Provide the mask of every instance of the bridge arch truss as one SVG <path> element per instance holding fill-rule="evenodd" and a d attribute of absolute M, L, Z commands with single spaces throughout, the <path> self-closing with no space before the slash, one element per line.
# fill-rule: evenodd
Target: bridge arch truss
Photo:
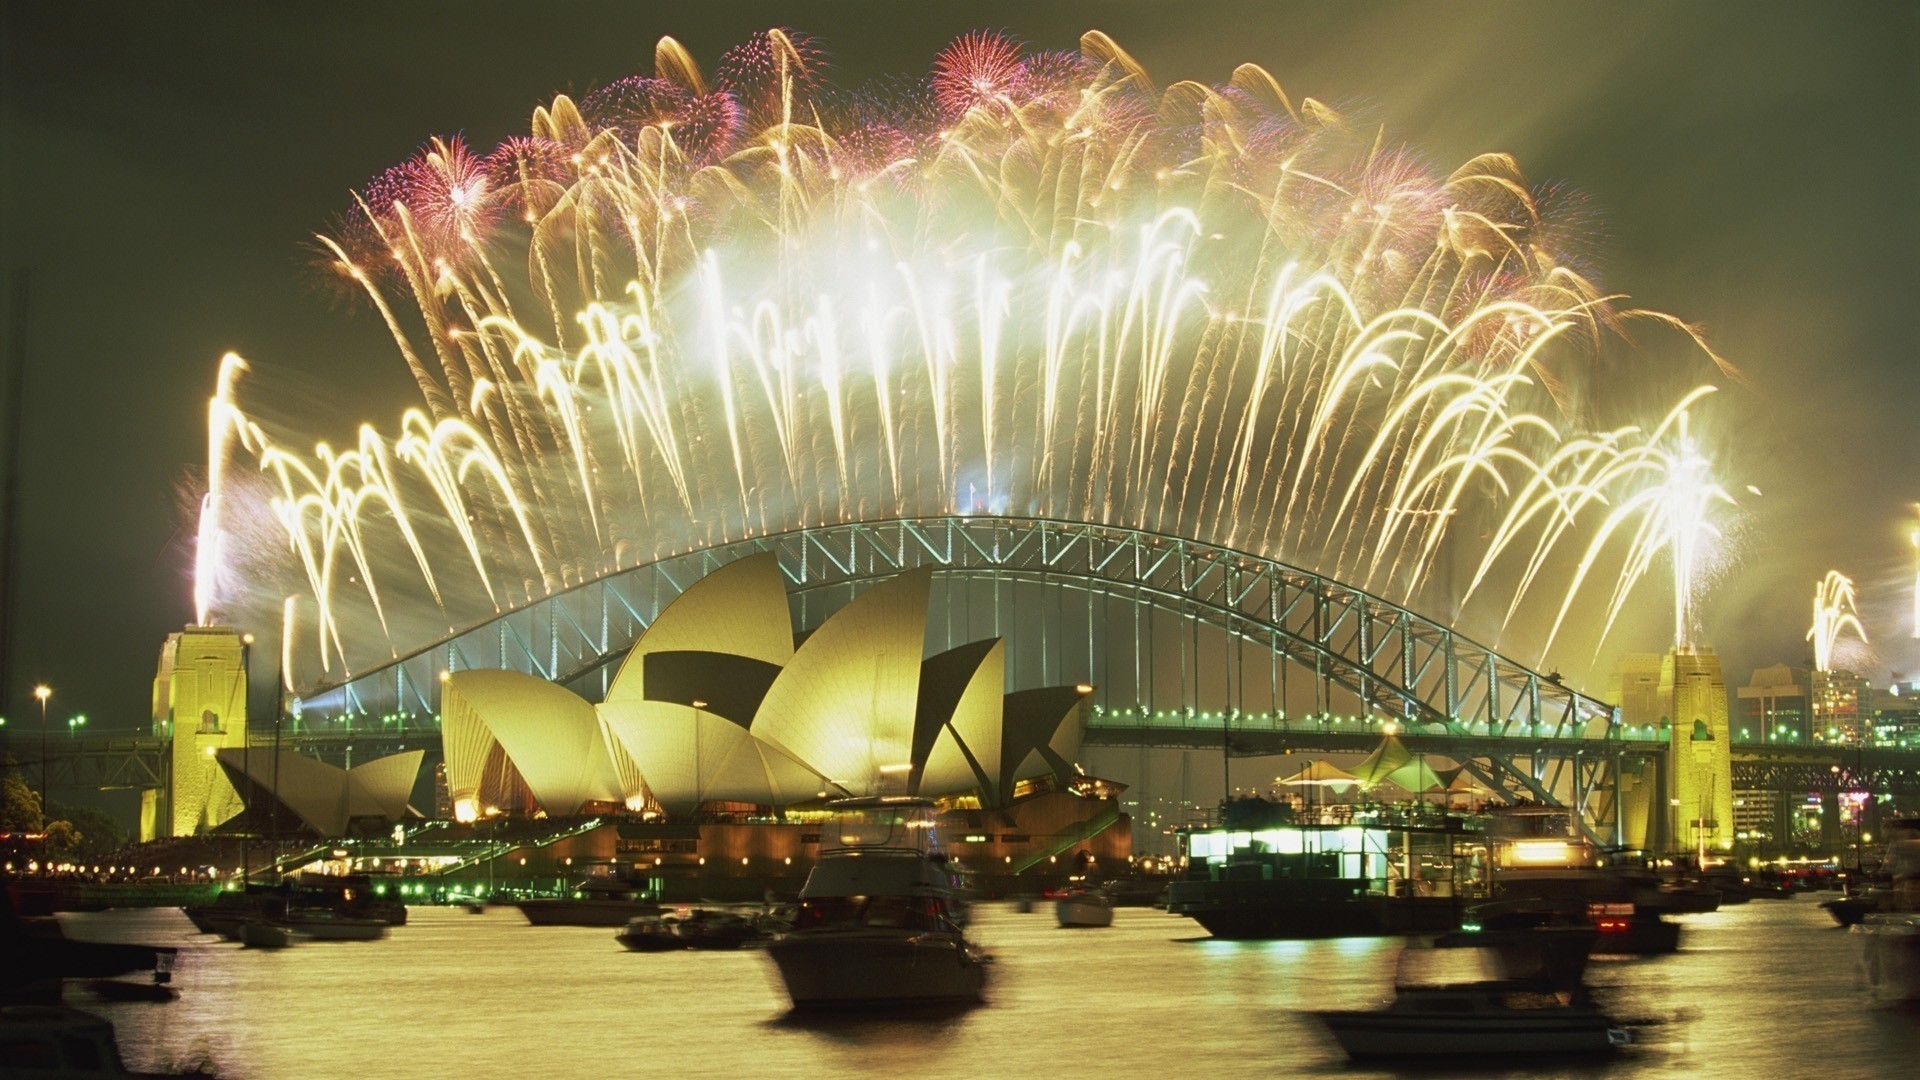
<path fill-rule="evenodd" d="M 1427 746 L 1457 744 L 1471 769 L 1509 791 L 1549 800 L 1568 788 L 1584 802 L 1594 777 L 1563 785 L 1548 769 L 1584 758 L 1593 770 L 1625 753 L 1644 758 L 1665 750 L 1654 734 L 1623 730 L 1615 709 L 1415 611 L 1316 573 L 1263 557 L 1178 537 L 1088 523 L 999 516 L 954 516 L 835 524 L 740 540 L 637 565 L 559 593 L 300 698 L 310 719 L 435 716 L 442 673 L 472 668 L 517 670 L 566 684 L 591 699 L 602 695 L 618 660 L 666 605 L 709 570 L 750 554 L 774 551 L 788 579 L 797 624 L 809 630 L 867 585 L 914 567 L 932 566 L 935 582 L 928 643 L 938 649 L 986 636 L 1005 637 L 1010 687 L 1089 682 L 1096 686 L 1096 727 L 1106 745 L 1158 745 L 1148 734 L 1157 729 L 1219 730 L 1230 749 L 1234 730 L 1289 735 L 1343 730 L 1376 738 L 1388 723 Z M 1467 761 L 1469 747 L 1512 747 Z"/>

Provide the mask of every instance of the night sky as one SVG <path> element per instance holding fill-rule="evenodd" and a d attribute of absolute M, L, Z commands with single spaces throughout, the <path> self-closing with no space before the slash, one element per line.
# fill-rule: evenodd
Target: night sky
<path fill-rule="evenodd" d="M 461 3 L 94 4 L 5 0 L 0 35 L 4 84 L 4 255 L 7 280 L 30 271 L 13 685 L 3 688 L 10 735 L 31 728 L 33 682 L 54 685 L 53 723 L 86 711 L 95 730 L 145 725 L 155 656 L 165 634 L 192 618 L 190 528 L 177 490 L 205 460 L 204 411 L 220 353 L 234 349 L 284 385 L 306 386 L 315 437 L 346 438 L 359 418 L 387 425 L 416 394 L 377 319 L 342 307 L 316 287 L 302 247 L 369 177 L 434 135 L 463 131 L 479 147 L 525 129 L 533 105 L 649 69 L 655 39 L 671 33 L 707 66 L 754 29 L 790 25 L 822 38 L 846 82 L 885 72 L 923 73 L 939 47 L 968 29 L 999 28 L 1042 48 L 1072 48 L 1084 29 L 1104 28 L 1159 79 L 1221 82 L 1242 61 L 1267 66 L 1289 90 L 1359 112 L 1447 168 L 1485 150 L 1512 151 L 1534 181 L 1564 181 L 1592 199 L 1601 279 L 1608 288 L 1699 323 L 1752 383 L 1721 395 L 1708 436 L 1732 490 L 1758 485 L 1730 526 L 1738 557 L 1705 603 L 1706 639 L 1725 655 L 1730 682 L 1764 663 L 1801 660 L 1813 581 L 1835 566 L 1859 580 L 1874 653 L 1858 661 L 1875 679 L 1920 669 L 1910 618 L 1912 502 L 1920 501 L 1920 371 L 1910 312 L 1920 294 L 1920 6 L 1906 4 L 1628 3 L 865 4 Z M 1662 648 L 1659 618 L 1615 636 L 1609 649 Z M 5 343 L 21 316 L 7 293 Z"/>

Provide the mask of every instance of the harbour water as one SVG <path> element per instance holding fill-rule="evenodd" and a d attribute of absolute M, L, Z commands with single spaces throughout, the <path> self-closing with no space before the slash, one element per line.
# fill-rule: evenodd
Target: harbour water
<path fill-rule="evenodd" d="M 1399 940 L 1230 942 L 1207 939 L 1192 922 L 1151 909 L 1121 909 L 1111 929 L 1060 930 L 1044 904 L 1025 916 L 1003 905 L 981 905 L 972 936 L 998 956 L 986 1005 L 955 1014 L 872 1021 L 791 1018 L 770 961 L 758 952 L 637 954 L 619 949 L 609 929 L 528 927 L 515 909 L 414 908 L 409 925 L 376 943 L 308 943 L 280 952 L 253 951 L 197 934 L 175 909 L 62 915 L 72 937 L 181 945 L 174 978 L 182 996 L 169 1004 L 106 1004 L 73 991 L 69 1002 L 111 1018 L 130 1068 L 211 1064 L 223 1078 L 275 1078 L 707 1076 L 1023 1076 L 1067 1070 L 1110 1076 L 1391 1076 L 1401 1072 L 1351 1067 L 1304 1009 L 1369 1007 L 1389 997 Z M 1678 955 L 1593 963 L 1589 977 L 1611 1012 L 1634 1027 L 1639 1044 L 1611 1061 L 1554 1069 L 1470 1070 L 1471 1075 L 1767 1078 L 1816 1075 L 1836 1079 L 1907 1075 L 1920 1049 L 1920 1015 L 1872 1008 L 1858 971 L 1858 939 L 1835 927 L 1811 895 L 1789 901 L 1752 903 L 1690 918 Z"/>

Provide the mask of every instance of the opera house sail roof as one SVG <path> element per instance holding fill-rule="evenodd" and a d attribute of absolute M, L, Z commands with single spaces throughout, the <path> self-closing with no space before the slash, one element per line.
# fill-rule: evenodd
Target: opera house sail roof
<path fill-rule="evenodd" d="M 923 567 L 874 584 L 826 619 L 797 645 L 785 581 L 777 556 L 768 552 L 725 564 L 691 585 L 661 612 L 630 650 L 598 704 L 534 676 L 504 671 L 455 671 L 441 689 L 447 781 L 457 817 L 466 820 L 526 798 L 552 816 L 572 815 L 603 804 L 658 808 L 675 817 L 716 801 L 780 808 L 830 795 L 876 793 L 903 775 L 908 791 L 937 796 L 976 793 L 984 806 L 1005 804 L 1016 780 L 1052 773 L 1067 781 L 1084 731 L 1091 688 L 1083 684 L 1005 694 L 1005 648 L 998 638 L 969 643 L 931 657 L 925 656 L 931 571 Z"/>
<path fill-rule="evenodd" d="M 242 792 L 249 807 L 277 802 L 286 813 L 283 820 L 289 829 L 297 825 L 325 838 L 344 835 L 353 819 L 375 817 L 389 822 L 409 816 L 408 801 L 426 751 L 418 749 L 391 755 L 345 769 L 293 752 L 231 747 L 218 749 L 214 757 L 236 789 Z"/>

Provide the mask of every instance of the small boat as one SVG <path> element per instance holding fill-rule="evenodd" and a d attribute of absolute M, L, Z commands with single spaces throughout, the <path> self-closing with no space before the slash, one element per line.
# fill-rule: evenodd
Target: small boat
<path fill-rule="evenodd" d="M 664 914 L 664 910 L 651 892 L 636 884 L 611 878 L 596 877 L 587 879 L 574 887 L 566 897 L 541 898 L 517 901 L 516 905 L 532 926 L 575 926 L 622 927 L 636 917 Z"/>
<path fill-rule="evenodd" d="M 238 929 L 239 939 L 245 948 L 280 949 L 288 947 L 291 943 L 290 931 L 284 926 L 261 919 L 247 919 L 241 923 Z"/>
<path fill-rule="evenodd" d="M 684 950 L 687 946 L 675 932 L 675 923 L 660 916 L 642 916 L 631 919 L 614 937 L 627 950 L 639 952 L 659 952 Z"/>
<path fill-rule="evenodd" d="M 1499 938 L 1501 948 L 1404 948 L 1392 1002 L 1378 1010 L 1324 1010 L 1315 1013 L 1351 1058 L 1466 1059 L 1527 1056 L 1531 1058 L 1607 1054 L 1631 1042 L 1631 1035 L 1595 1006 L 1576 975 L 1570 983 L 1564 963 L 1549 977 L 1541 964 L 1514 960 L 1512 949 L 1525 951 L 1532 933 L 1522 931 Z M 1548 930 L 1537 941 L 1554 949 L 1579 942 Z M 1527 977 L 1486 977 L 1490 960 L 1504 972 L 1527 971 Z M 1458 973 L 1470 976 L 1464 981 L 1451 981 Z M 1448 938 L 1472 938 L 1467 933 Z"/>
<path fill-rule="evenodd" d="M 338 914 L 328 909 L 303 909 L 290 912 L 281 924 L 287 929 L 317 940 L 354 941 L 378 940 L 387 936 L 390 926 L 385 920 L 377 918 L 357 918 Z"/>
<path fill-rule="evenodd" d="M 1879 910 L 1880 905 L 1879 898 L 1871 893 L 1859 893 L 1822 901 L 1819 906 L 1826 910 L 1840 927 L 1852 927 L 1861 924 L 1867 916 Z"/>
<path fill-rule="evenodd" d="M 767 947 L 796 1009 L 889 1009 L 980 1000 L 990 959 L 967 941 L 963 929 L 965 910 L 958 897 L 962 881 L 938 839 L 936 804 L 913 797 L 870 797 L 836 800 L 828 804 L 835 816 L 822 830 L 819 858 L 803 886 L 792 930 Z"/>
<path fill-rule="evenodd" d="M 676 924 L 675 933 L 690 949 L 706 951 L 733 951 L 770 936 L 752 918 L 734 913 L 703 910 L 698 910 Z"/>
<path fill-rule="evenodd" d="M 1054 902 L 1057 922 L 1063 928 L 1111 927 L 1114 916 L 1114 900 L 1110 894 L 1101 889 L 1071 889 Z"/>

